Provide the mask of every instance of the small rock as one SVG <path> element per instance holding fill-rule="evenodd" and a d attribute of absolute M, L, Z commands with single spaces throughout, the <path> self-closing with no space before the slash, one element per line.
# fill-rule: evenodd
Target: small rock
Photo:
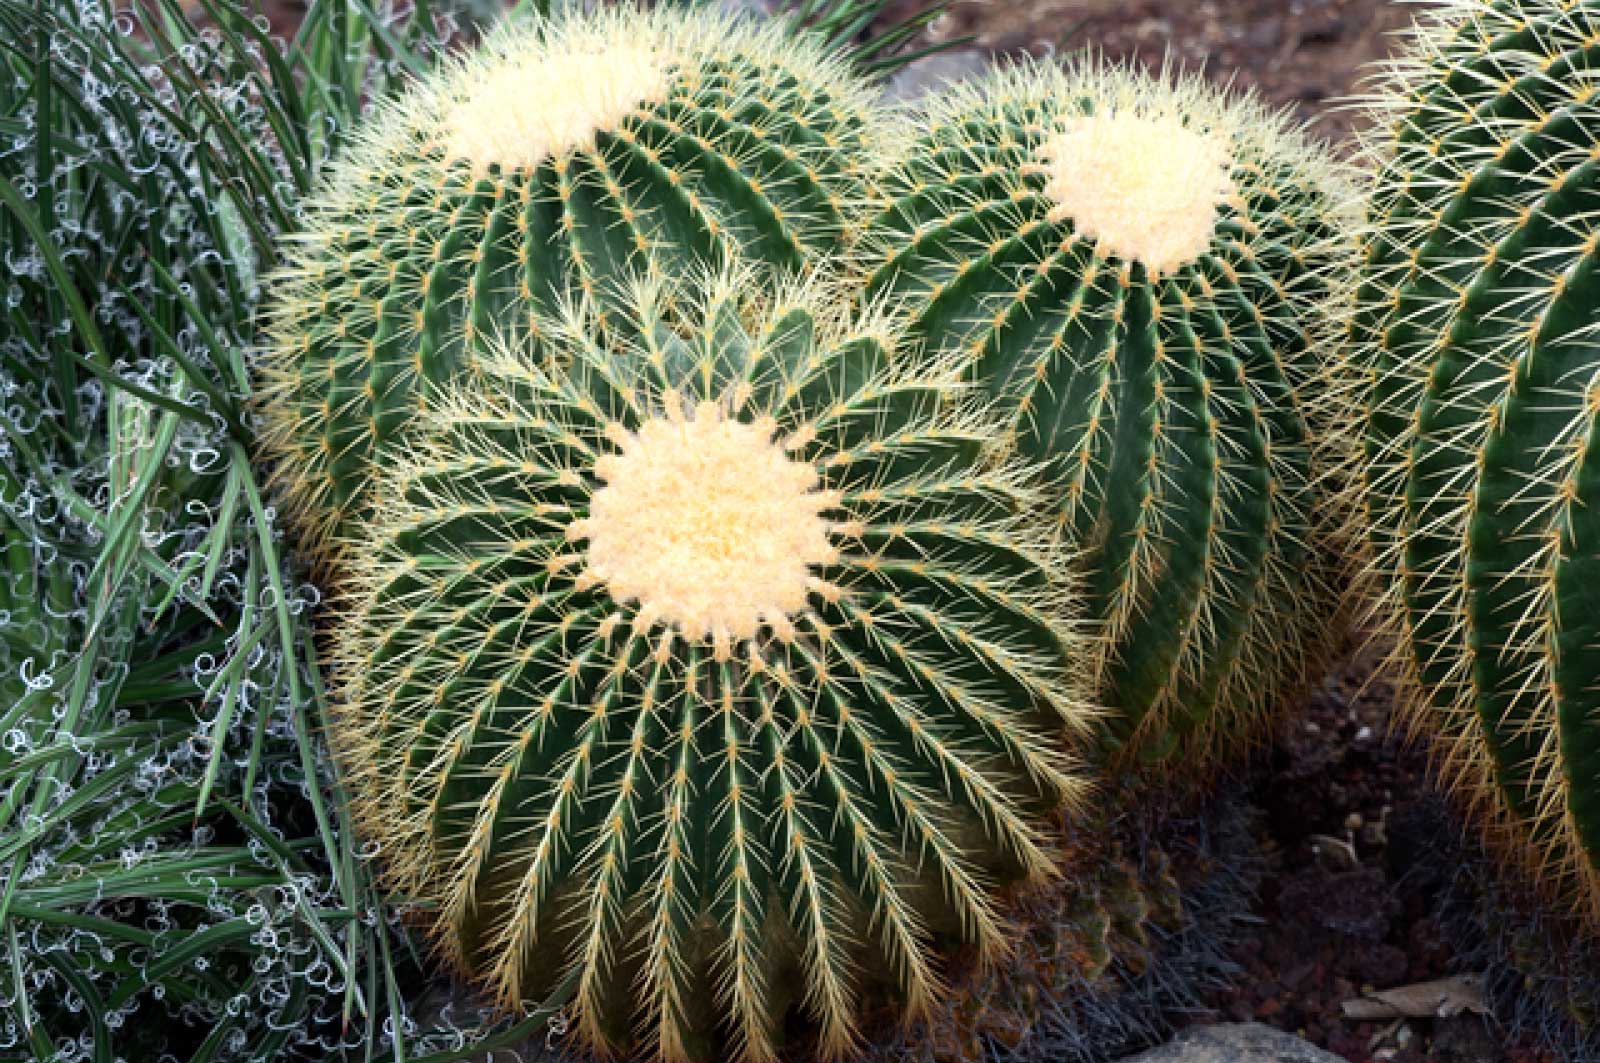
<path fill-rule="evenodd" d="M 1344 1059 L 1318 1048 L 1295 1036 L 1257 1023 L 1193 1027 L 1186 1030 L 1168 1044 L 1127 1059 L 1126 1063 L 1348 1063 Z"/>
<path fill-rule="evenodd" d="M 1141 20 L 1135 27 L 1135 33 L 1141 40 L 1170 40 L 1173 35 L 1173 26 L 1170 20 L 1152 17 Z"/>
<path fill-rule="evenodd" d="M 893 75 L 884 86 L 884 97 L 891 102 L 915 103 L 945 86 L 973 78 L 987 70 L 990 64 L 989 52 L 973 49 L 961 49 L 935 53 L 914 61 Z"/>
<path fill-rule="evenodd" d="M 775 14 L 779 6 L 777 0 L 719 0 L 719 5 L 723 11 L 733 15 L 747 14 L 760 18 L 768 18 Z"/>

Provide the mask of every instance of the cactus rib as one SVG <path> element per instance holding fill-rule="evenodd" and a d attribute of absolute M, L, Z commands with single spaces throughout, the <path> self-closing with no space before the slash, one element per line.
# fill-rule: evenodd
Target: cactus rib
<path fill-rule="evenodd" d="M 1600 359 L 1593 353 L 1600 302 L 1595 202 L 1600 186 L 1593 76 L 1600 59 L 1600 14 L 1591 4 L 1500 0 L 1489 4 L 1450 4 L 1429 17 L 1369 99 L 1377 125 L 1365 146 L 1378 174 L 1363 235 L 1363 277 L 1349 334 L 1348 363 L 1360 378 L 1366 414 L 1366 483 L 1375 595 L 1395 633 L 1410 725 L 1431 736 L 1441 770 L 1455 791 L 1479 811 L 1498 849 L 1532 872 L 1543 888 L 1600 917 L 1600 583 L 1600 432 Z"/>

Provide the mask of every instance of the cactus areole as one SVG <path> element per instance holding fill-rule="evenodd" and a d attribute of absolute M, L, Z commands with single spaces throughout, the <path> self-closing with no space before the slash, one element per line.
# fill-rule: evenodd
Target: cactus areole
<path fill-rule="evenodd" d="M 644 13 L 623 5 L 585 14 L 574 8 L 554 21 L 514 20 L 473 53 L 431 75 L 404 97 L 378 105 L 308 203 L 305 228 L 273 283 L 270 338 L 260 364 L 264 436 L 280 491 L 311 555 L 335 562 L 352 520 L 365 514 L 377 465 L 438 387 L 470 374 L 473 354 L 504 331 L 521 331 L 573 295 L 596 301 L 650 261 L 671 273 L 736 257 L 778 275 L 796 272 L 836 250 L 863 195 L 859 170 L 871 151 L 869 97 L 840 62 L 782 28 L 674 7 Z"/>
<path fill-rule="evenodd" d="M 913 334 L 932 351 L 957 359 L 1003 405 L 1010 445 L 1056 472 L 1052 512 L 1067 541 L 1083 552 L 1090 613 L 1102 626 L 1098 695 L 1110 710 L 1111 749 L 1150 761 L 1201 766 L 1236 753 L 1273 718 L 1273 705 L 1313 670 L 1337 630 L 1323 525 L 1338 525 L 1342 512 L 1320 485 L 1320 449 L 1313 429 L 1326 389 L 1319 386 L 1338 296 L 1350 287 L 1338 250 L 1340 178 L 1324 150 L 1249 100 L 1229 99 L 1196 79 L 1176 80 L 1090 61 L 1077 66 L 1012 68 L 960 89 L 909 122 L 904 156 L 880 183 L 884 205 L 859 244 L 871 295 L 906 299 Z"/>
<path fill-rule="evenodd" d="M 1364 242 L 1364 270 L 1348 351 L 1366 381 L 1368 503 L 1379 590 L 1398 639 L 1405 705 L 1415 726 L 1428 735 L 1452 790 L 1480 810 L 1494 842 L 1549 895 L 1600 920 L 1600 346 L 1600 104 L 1594 93 L 1600 62 L 1600 9 L 1591 3 L 1500 2 L 1447 5 L 1419 30 L 1409 50 L 1373 96 L 1376 129 L 1367 144 L 1378 168 Z"/>
<path fill-rule="evenodd" d="M 856 1043 L 857 1016 L 868 993 L 923 1013 L 940 990 L 934 936 L 969 942 L 983 958 L 1007 949 L 992 886 L 1054 875 L 1048 815 L 1080 790 L 1066 741 L 1086 725 L 1061 566 L 1035 524 L 1027 473 L 990 455 L 991 424 L 967 404 L 952 369 L 894 356 L 901 339 L 888 321 L 842 322 L 829 307 L 846 301 L 810 287 L 758 300 L 749 273 L 730 273 L 674 290 L 636 285 L 601 331 L 590 314 L 540 323 L 560 370 L 508 349 L 482 360 L 482 386 L 451 391 L 429 410 L 376 512 L 376 546 L 353 561 L 358 602 L 341 650 L 345 711 L 336 737 L 368 834 L 380 842 L 395 885 L 432 905 L 440 948 L 509 1006 L 535 1000 L 574 973 L 576 1033 L 591 1048 L 647 1047 L 665 1058 L 773 1058 L 790 1013 L 810 1019 L 820 1053 L 836 1058 Z"/>

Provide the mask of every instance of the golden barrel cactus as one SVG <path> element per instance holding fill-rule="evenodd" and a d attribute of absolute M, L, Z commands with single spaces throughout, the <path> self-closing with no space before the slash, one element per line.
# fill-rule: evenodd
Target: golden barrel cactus
<path fill-rule="evenodd" d="M 906 357 L 896 323 L 883 316 L 840 317 L 841 298 L 817 281 L 768 297 L 747 272 L 688 282 L 634 284 L 601 329 L 592 307 L 538 322 L 559 371 L 518 349 L 483 359 L 477 388 L 455 390 L 430 407 L 377 509 L 370 548 L 352 559 L 356 603 L 340 634 L 344 710 L 336 738 L 368 835 L 379 842 L 395 885 L 429 904 L 440 948 L 510 1006 L 576 976 L 576 1032 L 589 1047 L 617 1049 L 639 1042 L 671 1061 L 728 1051 L 747 1061 L 775 1058 L 788 1012 L 809 1018 L 824 1058 L 848 1054 L 866 998 L 897 999 L 908 1016 L 926 1012 L 941 992 L 934 940 L 959 939 L 993 960 L 1009 947 L 991 888 L 1053 876 L 1051 814 L 1083 790 L 1067 742 L 1090 719 L 1078 689 L 1084 643 L 1073 628 L 1061 561 L 1029 514 L 1037 510 L 1027 468 L 992 459 L 992 422 L 947 366 Z"/>

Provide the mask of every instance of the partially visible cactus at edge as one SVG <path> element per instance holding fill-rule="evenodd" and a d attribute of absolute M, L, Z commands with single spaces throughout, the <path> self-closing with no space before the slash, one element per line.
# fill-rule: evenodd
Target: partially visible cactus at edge
<path fill-rule="evenodd" d="M 1059 482 L 1051 507 L 1068 542 L 1086 553 L 1088 610 L 1102 624 L 1097 696 L 1111 711 L 1111 746 L 1139 759 L 1190 768 L 1237 756 L 1275 720 L 1274 705 L 1318 670 L 1345 627 L 1339 553 L 1351 529 L 1345 438 L 1325 430 L 1331 336 L 1350 283 L 1347 181 L 1325 149 L 1252 100 L 1232 100 L 1196 79 L 1174 80 L 1090 59 L 1069 67 L 1027 66 L 998 72 L 908 116 L 900 159 L 882 183 L 883 208 L 867 228 L 858 253 L 871 296 L 909 299 L 912 334 L 941 356 L 954 356 L 1006 406 L 1009 443 L 1025 458 L 1052 463 Z"/>
<path fill-rule="evenodd" d="M 428 77 L 398 99 L 379 103 L 306 208 L 305 232 L 290 245 L 287 265 L 271 280 L 270 339 L 260 363 L 264 437 L 279 488 L 310 556 L 329 563 L 370 505 L 369 487 L 386 453 L 440 386 L 471 371 L 471 354 L 496 334 L 552 312 L 570 290 L 597 300 L 648 258 L 670 273 L 736 256 L 779 273 L 799 271 L 838 248 L 862 195 L 862 161 L 873 155 L 868 88 L 815 40 L 791 37 L 789 27 L 666 5 L 652 12 L 621 4 L 594 12 L 512 20 L 476 51 Z"/>
<path fill-rule="evenodd" d="M 1453 3 L 1429 14 L 1370 99 L 1375 125 L 1365 144 L 1376 174 L 1363 241 L 1363 271 L 1347 353 L 1366 413 L 1365 481 L 1378 611 L 1397 637 L 1402 706 L 1412 727 L 1426 734 L 1450 789 L 1476 811 L 1495 849 L 1522 868 L 1546 895 L 1600 918 L 1600 433 L 1600 270 L 1596 269 L 1600 237 L 1600 6 L 1551 0 L 1496 0 L 1481 4 Z"/>
<path fill-rule="evenodd" d="M 892 999 L 910 1017 L 927 1012 L 942 992 L 933 939 L 965 941 L 987 962 L 1008 950 L 994 887 L 1054 876 L 1052 814 L 1084 788 L 1067 748 L 1091 718 L 1078 690 L 1084 644 L 1074 629 L 1061 561 L 1035 523 L 1028 468 L 991 460 L 992 425 L 946 366 L 906 357 L 896 324 L 882 315 L 843 320 L 844 299 L 818 280 L 767 298 L 748 272 L 674 284 L 651 281 L 630 287 L 602 331 L 591 307 L 536 322 L 559 371 L 509 349 L 481 362 L 481 388 L 461 388 L 430 407 L 379 508 L 370 548 L 353 558 L 355 607 L 339 630 L 343 714 L 334 737 L 367 835 L 379 844 L 394 886 L 428 904 L 440 949 L 509 1007 L 577 978 L 573 1009 L 579 1041 L 603 1051 L 638 1043 L 672 1061 L 726 1052 L 746 1060 L 775 1059 L 790 1010 L 810 1020 L 821 1056 L 838 1059 L 856 1043 L 863 999 Z"/>

